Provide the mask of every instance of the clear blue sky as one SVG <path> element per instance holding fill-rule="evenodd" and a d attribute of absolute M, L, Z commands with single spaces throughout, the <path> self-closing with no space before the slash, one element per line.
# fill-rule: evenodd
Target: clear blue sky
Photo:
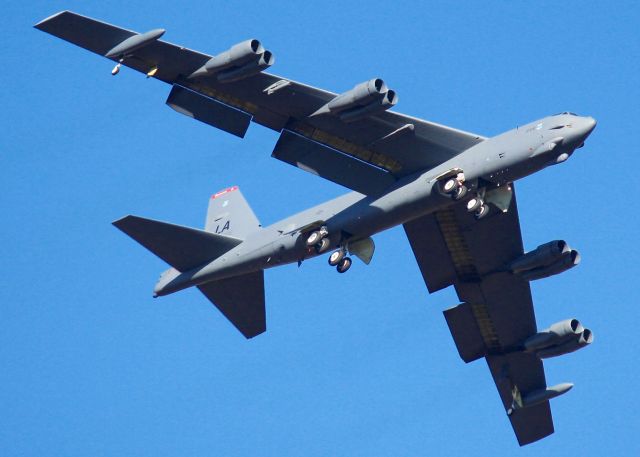
<path fill-rule="evenodd" d="M 10 2 L 3 6 L 0 162 L 1 253 L 0 308 L 0 455 L 5 456 L 343 456 L 512 455 L 640 455 L 638 312 L 638 124 L 640 120 L 640 8 L 637 2 L 291 2 L 164 2 L 113 2 L 44 1 Z M 523 235 L 527 249 L 561 237 L 584 255 L 579 268 L 532 285 L 539 327 L 574 315 L 595 331 L 595 343 L 585 350 L 545 362 L 549 384 L 574 381 L 575 389 L 552 402 L 557 434 L 519 450 L 484 361 L 465 365 L 459 358 L 441 312 L 458 301 L 451 289 L 429 297 L 401 228 L 375 236 L 377 251 L 370 267 L 357 261 L 347 275 L 338 275 L 321 259 L 266 272 L 268 332 L 247 342 L 208 301 L 193 290 L 152 300 L 151 289 L 164 264 L 109 224 L 127 213 L 201 227 L 210 193 L 238 184 L 264 225 L 346 191 L 269 157 L 278 134 L 253 124 L 244 141 L 176 114 L 164 105 L 170 87 L 126 69 L 114 79 L 109 61 L 31 28 L 39 20 L 65 8 L 139 31 L 166 27 L 166 40 L 213 54 L 249 37 L 259 37 L 277 57 L 274 73 L 339 92 L 372 77 L 382 76 L 400 95 L 398 111 L 490 136 L 565 109 L 594 117 L 600 122 L 589 140 L 568 162 L 521 181 L 518 189 Z"/>

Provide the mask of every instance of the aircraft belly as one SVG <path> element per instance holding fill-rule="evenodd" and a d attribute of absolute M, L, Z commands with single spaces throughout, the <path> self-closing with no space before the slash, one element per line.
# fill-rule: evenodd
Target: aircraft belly
<path fill-rule="evenodd" d="M 450 204 L 450 200 L 436 192 L 432 192 L 433 186 L 424 174 L 411 180 L 407 184 L 399 186 L 394 190 L 376 199 L 368 198 L 362 200 L 327 220 L 327 226 L 330 233 L 343 232 L 352 236 L 367 237 L 387 229 L 436 210 L 441 207 Z"/>

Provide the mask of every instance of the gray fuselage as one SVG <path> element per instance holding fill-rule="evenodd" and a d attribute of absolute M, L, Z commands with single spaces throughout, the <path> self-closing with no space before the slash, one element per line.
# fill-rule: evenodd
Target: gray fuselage
<path fill-rule="evenodd" d="M 470 192 L 478 192 L 485 188 L 503 186 L 536 172 L 548 166 L 563 162 L 583 143 L 596 125 L 594 118 L 565 113 L 539 120 L 488 139 L 470 148 L 435 168 L 419 172 L 402 178 L 381 195 L 366 196 L 356 192 L 349 193 L 289 217 L 252 233 L 239 245 L 213 261 L 190 271 L 163 276 L 154 289 L 155 295 L 165 295 L 191 286 L 304 260 L 319 255 L 305 244 L 305 230 L 317 223 L 327 228 L 331 245 L 337 247 L 354 240 L 364 239 L 382 231 L 454 204 L 459 203 L 444 195 L 437 189 L 437 178 L 454 169 L 461 169 L 464 173 L 465 183 Z"/>

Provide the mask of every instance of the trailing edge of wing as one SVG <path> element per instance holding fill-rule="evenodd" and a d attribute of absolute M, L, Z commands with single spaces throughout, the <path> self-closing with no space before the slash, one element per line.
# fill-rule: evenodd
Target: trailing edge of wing
<path fill-rule="evenodd" d="M 134 48 L 121 64 L 173 85 L 177 83 L 221 103 L 225 106 L 205 104 L 216 112 L 208 117 L 202 109 L 199 113 L 181 106 L 195 118 L 239 136 L 245 131 L 246 116 L 228 111 L 232 107 L 252 116 L 253 121 L 279 132 L 287 126 L 301 135 L 376 167 L 380 167 L 390 172 L 395 179 L 436 166 L 483 140 L 481 136 L 399 113 L 387 111 L 361 119 L 354 123 L 343 122 L 337 116 L 317 116 L 310 119 L 309 115 L 335 98 L 338 94 L 272 74 L 262 72 L 238 81 L 222 83 L 213 78 L 188 80 L 184 79 L 212 59 L 209 55 L 158 39 L 159 29 L 142 34 L 68 11 L 62 11 L 36 24 L 36 28 L 104 56 L 131 37 L 139 36 L 145 46 Z M 118 57 L 110 56 L 110 60 L 119 61 Z"/>
<path fill-rule="evenodd" d="M 242 111 L 211 98 L 176 84 L 175 83 L 167 99 L 166 104 L 176 111 L 187 116 L 237 136 L 243 138 L 249 126 L 252 116 Z"/>
<path fill-rule="evenodd" d="M 485 356 L 506 413 L 512 411 L 509 418 L 520 446 L 529 444 L 553 433 L 553 424 L 549 402 L 514 409 L 513 404 L 522 396 L 546 388 L 546 379 L 542 362 L 536 355 L 519 350 L 523 341 L 537 331 L 529 282 L 504 271 L 504 265 L 523 254 L 523 249 L 515 194 L 507 212 L 496 212 L 477 222 L 462 204 L 406 223 L 404 227 L 430 293 L 453 284 L 462 304 L 443 312 L 461 358 L 467 363 Z"/>
<path fill-rule="evenodd" d="M 282 133 L 272 153 L 273 157 L 316 175 L 324 178 L 366 195 L 379 194 L 395 182 L 395 178 L 389 172 L 353 157 L 285 129 Z"/>

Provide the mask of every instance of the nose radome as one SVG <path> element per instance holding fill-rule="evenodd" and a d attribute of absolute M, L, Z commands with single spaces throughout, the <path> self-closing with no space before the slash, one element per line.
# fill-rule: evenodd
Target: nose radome
<path fill-rule="evenodd" d="M 585 135 L 589 134 L 593 131 L 597 124 L 597 121 L 592 117 L 588 117 L 584 120 L 586 120 L 585 127 Z"/>

